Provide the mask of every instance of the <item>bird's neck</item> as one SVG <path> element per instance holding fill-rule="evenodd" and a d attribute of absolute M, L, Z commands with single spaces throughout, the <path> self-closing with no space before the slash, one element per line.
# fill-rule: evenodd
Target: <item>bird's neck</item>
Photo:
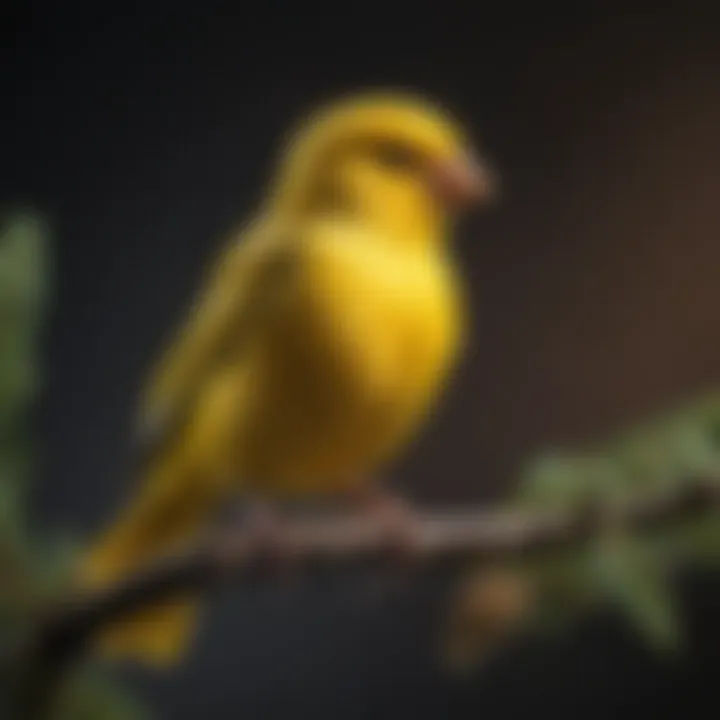
<path fill-rule="evenodd" d="M 389 238 L 394 244 L 412 246 L 419 250 L 435 248 L 442 244 L 449 231 L 449 219 L 445 213 L 431 203 L 390 203 L 380 202 L 365 202 L 360 205 L 351 204 L 347 205 L 342 204 L 309 208 L 290 204 L 275 204 L 269 207 L 268 215 L 287 226 L 302 226 L 303 224 L 335 217 L 343 222 L 358 225 L 381 238 Z"/>
<path fill-rule="evenodd" d="M 284 177 L 274 188 L 268 199 L 267 210 L 271 216 L 290 226 L 333 217 L 359 224 L 379 235 L 421 247 L 434 247 L 446 237 L 450 222 L 447 212 L 436 201 L 417 189 L 407 186 L 389 186 L 382 188 L 355 186 L 349 182 L 346 187 L 334 182 L 302 183 L 297 180 L 301 174 L 290 174 Z"/>
<path fill-rule="evenodd" d="M 400 199 L 394 202 L 387 202 L 383 197 L 375 200 L 370 199 L 357 208 L 357 217 L 366 226 L 383 235 L 394 238 L 400 241 L 428 247 L 436 245 L 447 233 L 447 217 L 434 203 L 419 201 L 415 199 Z"/>

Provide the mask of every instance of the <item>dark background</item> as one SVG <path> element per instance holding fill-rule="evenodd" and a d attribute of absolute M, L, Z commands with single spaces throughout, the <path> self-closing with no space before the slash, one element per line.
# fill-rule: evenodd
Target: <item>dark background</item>
<path fill-rule="evenodd" d="M 539 448 L 596 437 L 714 384 L 720 374 L 720 237 L 720 26 L 711 14 L 684 6 L 643 13 L 588 2 L 569 12 L 544 5 L 532 15 L 510 3 L 462 12 L 445 2 L 432 11 L 362 5 L 324 9 L 198 3 L 191 9 L 46 2 L 17 2 L 1 12 L 2 164 L 0 199 L 30 202 L 50 215 L 57 229 L 55 307 L 48 344 L 48 384 L 42 415 L 44 464 L 37 495 L 38 518 L 84 533 L 97 526 L 119 500 L 129 416 L 136 387 L 193 292 L 200 268 L 217 247 L 217 237 L 260 198 L 276 145 L 288 124 L 334 94 L 365 85 L 408 86 L 432 94 L 463 116 L 501 172 L 506 196 L 497 211 L 468 225 L 459 244 L 478 315 L 475 346 L 442 413 L 395 473 L 410 492 L 428 502 L 486 499 L 509 491 L 522 461 Z M 376 607 L 343 588 L 309 588 L 281 594 L 228 591 L 213 605 L 212 618 L 192 661 L 173 677 L 136 680 L 165 719 L 298 717 L 530 718 L 542 711 L 565 717 L 699 716 L 698 704 L 717 700 L 720 591 L 707 579 L 688 586 L 689 655 L 674 665 L 662 664 L 612 619 L 589 623 L 578 635 L 510 650 L 470 682 L 452 683 L 437 673 L 433 652 L 439 588 L 422 583 Z"/>

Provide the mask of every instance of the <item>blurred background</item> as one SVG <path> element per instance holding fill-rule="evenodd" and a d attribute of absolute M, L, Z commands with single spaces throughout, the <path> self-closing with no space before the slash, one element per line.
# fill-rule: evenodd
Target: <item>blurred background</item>
<path fill-rule="evenodd" d="M 642 12 L 595 3 L 560 11 L 545 5 L 535 13 L 499 6 L 462 11 L 449 2 L 429 13 L 341 6 L 327 10 L 254 8 L 212 2 L 167 10 L 151 2 L 135 5 L 13 0 L 0 12 L 3 148 L 0 201 L 28 203 L 48 214 L 55 228 L 54 298 L 45 353 L 46 384 L 40 413 L 42 460 L 34 498 L 34 520 L 88 534 L 105 520 L 124 493 L 123 463 L 135 390 L 192 296 L 202 267 L 218 247 L 219 236 L 261 198 L 278 143 L 289 124 L 321 101 L 362 86 L 410 87 L 431 94 L 461 115 L 501 174 L 505 195 L 497 209 L 466 224 L 457 248 L 467 273 L 477 319 L 473 348 L 441 413 L 394 473 L 399 484 L 425 504 L 488 501 L 510 492 L 523 461 L 541 448 L 593 440 L 720 381 L 720 239 L 720 45 L 713 15 L 685 4 Z M 421 582 L 380 606 L 361 602 L 341 588 L 307 588 L 281 594 L 228 590 L 218 594 L 204 635 L 190 663 L 171 676 L 131 678 L 160 717 L 176 720 L 299 717 L 530 718 L 545 710 L 557 717 L 693 717 L 717 699 L 720 583 L 707 576 L 686 585 L 689 651 L 681 660 L 660 660 L 613 619 L 592 619 L 574 635 L 510 648 L 471 678 L 452 682 L 438 671 L 436 653 L 438 587 Z"/>

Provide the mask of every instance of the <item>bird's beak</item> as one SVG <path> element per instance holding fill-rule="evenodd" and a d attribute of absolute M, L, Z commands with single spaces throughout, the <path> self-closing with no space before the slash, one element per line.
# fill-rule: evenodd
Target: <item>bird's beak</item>
<path fill-rule="evenodd" d="M 433 192 L 444 206 L 456 211 L 466 209 L 471 206 L 484 205 L 494 200 L 497 190 L 497 182 L 492 172 L 487 166 L 470 155 L 463 155 L 457 158 L 439 161 L 430 168 L 430 183 Z"/>

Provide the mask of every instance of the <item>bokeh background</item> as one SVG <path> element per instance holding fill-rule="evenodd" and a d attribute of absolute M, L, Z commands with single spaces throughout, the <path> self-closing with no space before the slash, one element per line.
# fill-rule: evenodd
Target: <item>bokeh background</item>
<path fill-rule="evenodd" d="M 720 42 L 711 11 L 668 2 L 663 10 L 638 12 L 591 2 L 574 9 L 492 7 L 463 10 L 448 2 L 430 12 L 361 6 L 275 8 L 211 2 L 184 7 L 13 0 L 1 13 L 0 73 L 3 81 L 1 200 L 28 202 L 50 215 L 57 230 L 55 303 L 47 346 L 47 386 L 41 411 L 43 464 L 36 496 L 36 520 L 90 533 L 107 517 L 124 493 L 123 465 L 134 394 L 149 365 L 180 318 L 222 233 L 261 197 L 278 143 L 289 123 L 339 92 L 362 86 L 408 86 L 436 96 L 464 118 L 502 175 L 505 196 L 496 211 L 467 223 L 458 242 L 477 315 L 473 349 L 442 412 L 394 473 L 399 484 L 425 503 L 491 500 L 510 490 L 522 462 L 539 449 L 598 437 L 720 381 Z M 688 655 L 675 663 L 659 660 L 620 624 L 607 617 L 590 621 L 576 635 L 509 648 L 488 668 L 463 682 L 445 679 L 436 667 L 435 637 L 441 592 L 430 583 L 420 583 L 377 606 L 345 588 L 303 588 L 284 593 L 223 591 L 213 603 L 206 632 L 190 663 L 172 676 L 132 678 L 163 718 L 463 718 L 475 715 L 520 719 L 547 712 L 557 717 L 699 717 L 701 704 L 716 705 L 720 584 L 707 577 L 689 583 L 685 596 L 690 633 Z"/>

